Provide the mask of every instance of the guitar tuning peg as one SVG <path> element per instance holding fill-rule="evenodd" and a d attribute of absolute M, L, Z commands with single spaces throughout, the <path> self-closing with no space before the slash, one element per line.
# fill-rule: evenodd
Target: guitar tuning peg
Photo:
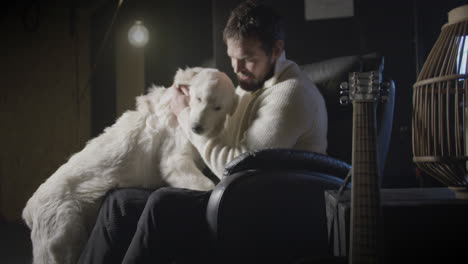
<path fill-rule="evenodd" d="M 349 96 L 340 96 L 339 103 L 344 106 L 348 105 L 349 103 Z"/>
<path fill-rule="evenodd" d="M 348 82 L 342 82 L 340 85 L 340 90 L 349 90 L 349 87 Z"/>
<path fill-rule="evenodd" d="M 349 103 L 350 98 L 349 97 L 349 87 L 348 82 L 342 82 L 340 85 L 340 91 L 339 95 L 340 95 L 339 101 L 341 105 L 348 105 Z"/>
<path fill-rule="evenodd" d="M 391 82 L 389 81 L 384 81 L 381 83 L 380 100 L 383 104 L 384 103 L 388 102 L 389 98 L 389 92 L 391 84 Z"/>
<path fill-rule="evenodd" d="M 382 103 L 387 103 L 389 99 L 388 95 L 381 95 L 380 100 Z"/>
<path fill-rule="evenodd" d="M 382 89 L 387 91 L 387 93 L 391 85 L 390 81 L 383 81 L 381 85 L 381 87 Z"/>

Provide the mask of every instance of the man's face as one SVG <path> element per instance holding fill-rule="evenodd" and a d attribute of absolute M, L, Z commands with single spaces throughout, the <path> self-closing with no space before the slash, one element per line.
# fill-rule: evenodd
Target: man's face
<path fill-rule="evenodd" d="M 254 39 L 244 39 L 240 40 L 236 39 L 227 39 L 227 53 L 231 60 L 231 65 L 238 79 L 241 88 L 247 91 L 254 91 L 262 87 L 265 80 L 270 77 L 277 57 L 275 52 L 271 55 L 269 55 L 262 49 L 260 40 Z"/>

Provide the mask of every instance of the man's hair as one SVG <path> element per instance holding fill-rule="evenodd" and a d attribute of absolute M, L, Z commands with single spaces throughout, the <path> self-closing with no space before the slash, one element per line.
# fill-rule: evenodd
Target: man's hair
<path fill-rule="evenodd" d="M 233 39 L 240 40 L 252 38 L 257 39 L 261 42 L 263 50 L 268 54 L 271 54 L 274 46 L 277 40 L 284 40 L 284 28 L 282 19 L 272 8 L 254 1 L 245 1 L 232 10 L 231 14 L 223 31 L 223 39 L 226 44 L 228 39 Z"/>

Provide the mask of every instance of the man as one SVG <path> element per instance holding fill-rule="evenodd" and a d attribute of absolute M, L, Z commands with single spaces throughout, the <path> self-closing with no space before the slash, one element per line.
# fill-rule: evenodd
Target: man
<path fill-rule="evenodd" d="M 233 10 L 225 28 L 223 34 L 233 69 L 237 76 L 240 86 L 237 90 L 239 101 L 237 109 L 227 122 L 223 137 L 208 138 L 192 133 L 191 128 L 186 126 L 188 115 L 188 99 L 178 87 L 173 87 L 176 91 L 171 106 L 187 136 L 201 154 L 206 164 L 220 178 L 226 164 L 235 157 L 247 151 L 266 148 L 294 148 L 322 153 L 326 153 L 327 116 L 324 101 L 318 90 L 308 78 L 303 74 L 295 63 L 286 59 L 284 51 L 284 34 L 279 16 L 270 8 L 248 1 L 241 4 Z M 123 263 L 170 263 L 174 260 L 194 262 L 201 259 L 208 259 L 212 253 L 209 249 L 211 244 L 208 228 L 205 217 L 206 206 L 211 192 L 204 192 L 172 188 L 162 188 L 156 191 L 131 189 L 114 191 L 107 196 L 103 204 L 95 227 L 80 259 L 80 263 L 121 263 L 123 258 Z"/>

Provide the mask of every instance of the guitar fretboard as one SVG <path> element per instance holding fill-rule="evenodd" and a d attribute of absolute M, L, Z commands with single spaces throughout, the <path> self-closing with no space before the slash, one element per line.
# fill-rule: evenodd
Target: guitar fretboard
<path fill-rule="evenodd" d="M 353 142 L 352 165 L 352 180 L 351 234 L 350 263 L 367 263 L 365 264 L 377 263 L 378 259 L 378 242 L 379 238 L 378 229 L 378 224 L 380 216 L 380 198 L 378 178 L 379 171 L 377 163 L 376 138 L 375 103 L 372 101 L 353 101 Z"/>

